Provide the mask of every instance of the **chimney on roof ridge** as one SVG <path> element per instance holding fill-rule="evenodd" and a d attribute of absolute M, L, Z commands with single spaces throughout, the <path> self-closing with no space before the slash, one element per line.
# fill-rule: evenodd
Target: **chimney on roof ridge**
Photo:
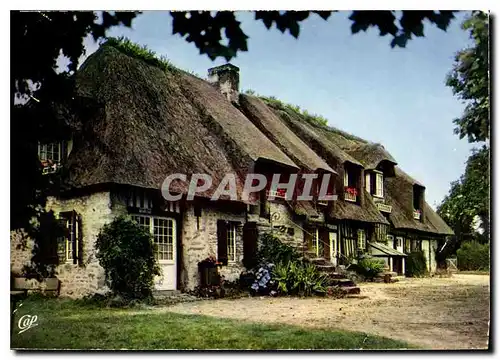
<path fill-rule="evenodd" d="M 239 68 L 229 63 L 208 69 L 208 81 L 219 89 L 224 96 L 231 102 L 238 103 L 239 93 Z"/>

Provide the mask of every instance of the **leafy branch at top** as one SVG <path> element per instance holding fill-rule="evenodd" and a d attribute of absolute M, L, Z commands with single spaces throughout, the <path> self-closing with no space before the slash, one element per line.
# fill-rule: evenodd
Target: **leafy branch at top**
<path fill-rule="evenodd" d="M 184 11 L 180 12 L 171 12 L 173 20 L 173 34 L 179 34 L 188 42 L 193 42 L 200 51 L 200 54 L 206 54 L 210 59 L 214 60 L 219 57 L 223 57 L 228 61 L 235 57 L 239 51 L 248 51 L 247 36 L 240 27 L 240 23 L 236 18 L 235 13 L 228 11 Z M 381 36 L 392 35 L 391 46 L 405 47 L 408 41 L 414 35 L 418 37 L 424 36 L 424 21 L 427 21 L 445 31 L 454 17 L 454 11 L 406 11 L 353 11 L 349 18 L 352 22 L 351 30 L 354 35 L 361 30 L 365 31 L 372 27 L 379 28 Z M 274 26 L 284 34 L 287 30 L 293 37 L 298 38 L 300 33 L 300 24 L 312 14 L 316 14 L 325 20 L 329 19 L 334 11 L 255 11 L 255 20 L 262 21 L 266 28 L 270 29 Z M 224 40 L 222 32 L 225 36 Z"/>

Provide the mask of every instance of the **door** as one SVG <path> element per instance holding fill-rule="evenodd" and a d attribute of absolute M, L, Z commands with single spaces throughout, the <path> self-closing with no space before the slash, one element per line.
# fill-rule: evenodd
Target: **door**
<path fill-rule="evenodd" d="M 257 226 L 255 222 L 247 222 L 243 227 L 243 264 L 247 269 L 251 268 L 255 265 L 254 260 L 257 252 L 258 244 L 258 231 Z"/>
<path fill-rule="evenodd" d="M 394 248 L 398 251 L 402 253 L 404 252 L 403 245 L 403 237 L 401 237 L 397 236 L 399 237 L 395 237 L 395 246 Z"/>
<path fill-rule="evenodd" d="M 330 253 L 330 260 L 332 264 L 336 266 L 338 265 L 337 260 L 338 242 L 337 233 L 335 232 L 331 232 L 329 233 Z"/>
<path fill-rule="evenodd" d="M 421 243 L 421 249 L 424 254 L 426 261 L 426 270 L 429 271 L 430 259 L 430 253 L 429 240 L 422 240 Z"/>
<path fill-rule="evenodd" d="M 312 250 L 318 258 L 320 257 L 324 257 L 324 247 L 322 239 L 320 237 L 320 232 L 318 228 L 314 229 L 313 228 L 312 237 Z"/>
<path fill-rule="evenodd" d="M 154 283 L 156 290 L 176 290 L 177 278 L 176 253 L 176 220 L 172 218 L 143 215 L 139 215 L 131 217 L 135 220 L 152 234 L 153 236 L 155 247 L 155 258 L 159 265 L 161 274 L 159 276 L 155 276 Z"/>

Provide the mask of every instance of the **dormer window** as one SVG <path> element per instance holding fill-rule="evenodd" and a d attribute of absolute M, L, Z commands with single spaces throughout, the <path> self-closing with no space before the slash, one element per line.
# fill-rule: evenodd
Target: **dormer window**
<path fill-rule="evenodd" d="M 62 142 L 45 143 L 45 144 L 39 142 L 38 147 L 38 156 L 43 168 L 42 171 L 43 174 L 48 174 L 56 172 L 61 163 L 63 156 L 64 147 Z"/>
<path fill-rule="evenodd" d="M 46 144 L 38 143 L 38 155 L 41 162 L 43 163 L 45 162 L 60 163 L 62 155 L 62 143 L 58 142 L 50 143 Z"/>
<path fill-rule="evenodd" d="M 358 176 L 354 170 L 346 167 L 344 170 L 344 201 L 357 202 L 359 193 L 358 188 Z"/>
<path fill-rule="evenodd" d="M 272 175 L 267 176 L 266 195 L 268 199 L 274 198 L 275 199 L 287 199 L 288 197 L 293 195 L 293 189 L 288 189 L 286 183 L 289 183 L 290 179 L 290 174 L 286 173 L 280 174 L 279 185 L 273 185 L 272 181 L 273 177 Z"/>
<path fill-rule="evenodd" d="M 418 185 L 414 185 L 413 188 L 413 219 L 422 221 L 423 200 L 423 196 L 424 188 Z"/>
<path fill-rule="evenodd" d="M 375 170 L 365 173 L 365 181 L 366 191 L 373 196 L 379 198 L 384 198 L 384 174 L 380 171 Z"/>

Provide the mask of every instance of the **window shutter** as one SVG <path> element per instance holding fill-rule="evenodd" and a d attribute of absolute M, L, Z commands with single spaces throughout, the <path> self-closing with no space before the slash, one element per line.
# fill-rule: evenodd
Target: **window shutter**
<path fill-rule="evenodd" d="M 72 211 L 72 222 L 73 226 L 70 240 L 72 244 L 72 250 L 73 264 L 77 264 L 78 262 L 78 241 L 77 235 L 78 231 L 77 224 L 77 215 L 76 211 Z"/>
<path fill-rule="evenodd" d="M 218 220 L 217 223 L 218 255 L 218 261 L 224 264 L 225 265 L 227 265 L 228 258 L 227 253 L 227 235 L 228 225 L 226 221 L 224 220 Z"/>
<path fill-rule="evenodd" d="M 365 176 L 365 184 L 366 190 L 370 195 L 371 193 L 371 186 L 370 177 L 370 173 L 366 173 Z"/>
<path fill-rule="evenodd" d="M 77 233 L 78 263 L 81 267 L 82 266 L 84 265 L 83 260 L 83 239 L 82 224 L 82 220 L 81 215 L 77 215 L 76 221 L 77 219 L 76 225 Z"/>
<path fill-rule="evenodd" d="M 69 235 L 67 224 L 68 219 L 65 217 L 63 213 L 60 213 L 58 222 L 60 227 L 62 231 L 61 232 L 62 236 L 57 237 L 57 254 L 60 265 L 66 261 L 66 248 L 65 250 L 66 243 L 66 239 Z"/>
<path fill-rule="evenodd" d="M 370 180 L 371 192 L 372 196 L 374 194 L 376 194 L 376 177 L 374 174 L 370 176 Z"/>
<path fill-rule="evenodd" d="M 60 144 L 60 152 L 61 150 L 60 157 L 60 161 L 61 163 L 65 163 L 67 159 L 67 148 L 66 141 L 61 141 Z"/>
<path fill-rule="evenodd" d="M 348 174 L 347 169 L 344 169 L 344 186 L 347 187 L 349 186 L 348 179 Z"/>

